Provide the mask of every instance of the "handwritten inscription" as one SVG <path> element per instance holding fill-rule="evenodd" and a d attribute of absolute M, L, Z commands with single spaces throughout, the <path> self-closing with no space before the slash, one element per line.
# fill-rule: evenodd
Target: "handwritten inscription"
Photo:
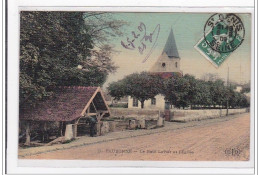
<path fill-rule="evenodd" d="M 139 53 L 142 55 L 147 51 L 147 52 L 147 53 L 143 61 L 142 61 L 143 63 L 148 59 L 155 47 L 156 42 L 157 42 L 160 31 L 160 24 L 157 24 L 155 28 L 152 33 L 148 33 L 146 29 L 146 25 L 142 22 L 141 21 L 138 27 L 137 26 L 137 31 L 131 31 L 131 37 L 127 37 L 126 40 L 127 41 L 121 41 L 121 45 L 126 49 L 130 50 L 134 50 L 138 49 Z M 151 45 L 151 47 L 149 51 L 146 50 L 148 49 L 148 45 Z"/>

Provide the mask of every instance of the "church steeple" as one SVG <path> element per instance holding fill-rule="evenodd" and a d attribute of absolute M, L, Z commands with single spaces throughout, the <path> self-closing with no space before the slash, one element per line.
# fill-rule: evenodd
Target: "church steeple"
<path fill-rule="evenodd" d="M 164 48 L 163 52 L 165 52 L 169 58 L 180 58 L 178 52 L 177 47 L 174 36 L 172 28 L 171 29 L 171 30 L 166 43 Z"/>
<path fill-rule="evenodd" d="M 160 74 L 163 78 L 167 78 L 178 75 L 179 76 L 183 75 L 182 74 L 182 72 L 180 69 L 180 59 L 176 44 L 173 33 L 173 32 L 172 28 L 171 30 L 164 48 L 161 55 L 159 56 L 157 60 L 151 68 L 150 71 L 151 72 Z"/>

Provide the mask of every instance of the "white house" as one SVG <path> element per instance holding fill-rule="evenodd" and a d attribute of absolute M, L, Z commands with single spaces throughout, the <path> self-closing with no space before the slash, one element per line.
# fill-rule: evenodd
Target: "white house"
<path fill-rule="evenodd" d="M 158 74 L 163 78 L 169 78 L 173 76 L 182 76 L 182 72 L 180 69 L 180 59 L 175 40 L 172 28 L 168 37 L 167 41 L 161 54 L 153 66 L 151 67 L 150 72 L 153 73 Z M 167 109 L 171 106 L 169 106 L 169 102 L 164 101 L 164 96 L 160 95 L 156 95 L 154 99 L 146 100 L 144 103 L 144 108 L 149 109 Z M 134 98 L 130 97 L 128 97 L 128 108 L 141 108 L 141 102 Z"/>

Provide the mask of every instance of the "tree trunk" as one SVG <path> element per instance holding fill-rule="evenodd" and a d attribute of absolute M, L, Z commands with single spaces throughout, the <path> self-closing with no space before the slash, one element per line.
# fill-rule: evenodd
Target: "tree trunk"
<path fill-rule="evenodd" d="M 26 140 L 25 145 L 28 145 L 29 147 L 30 143 L 30 125 L 28 120 L 26 123 Z"/>
<path fill-rule="evenodd" d="M 142 100 L 141 103 L 141 107 L 143 110 L 144 106 L 144 100 Z"/>
<path fill-rule="evenodd" d="M 226 108 L 226 116 L 228 116 L 229 103 L 228 99 L 227 101 Z"/>

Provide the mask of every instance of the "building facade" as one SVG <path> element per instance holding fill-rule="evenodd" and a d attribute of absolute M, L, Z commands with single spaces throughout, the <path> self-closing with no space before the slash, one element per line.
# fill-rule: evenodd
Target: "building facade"
<path fill-rule="evenodd" d="M 172 29 L 171 28 L 167 41 L 161 54 L 158 58 L 154 65 L 153 65 L 149 71 L 150 72 L 155 74 L 159 74 L 164 79 L 177 76 L 182 76 L 182 72 L 180 68 L 180 58 Z M 144 108 L 149 109 L 168 109 L 171 107 L 170 106 L 169 102 L 165 101 L 163 96 L 159 94 L 152 99 L 146 100 L 144 103 Z M 128 108 L 141 108 L 141 103 L 137 99 L 130 97 L 128 97 Z"/>

